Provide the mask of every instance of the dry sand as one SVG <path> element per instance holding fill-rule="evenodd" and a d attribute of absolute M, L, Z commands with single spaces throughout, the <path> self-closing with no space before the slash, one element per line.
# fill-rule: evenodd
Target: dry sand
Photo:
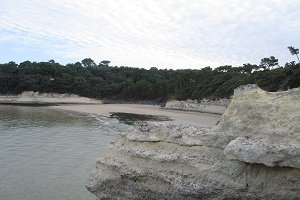
<path fill-rule="evenodd" d="M 214 126 L 220 119 L 222 115 L 205 113 L 184 111 L 168 110 L 162 109 L 158 106 L 147 105 L 127 104 L 99 104 L 97 105 L 66 105 L 52 106 L 52 108 L 60 109 L 85 113 L 97 114 L 106 116 L 110 116 L 110 112 L 117 112 L 132 113 L 139 114 L 156 115 L 160 115 L 170 117 L 173 121 L 168 123 L 193 125 L 209 127 Z"/>

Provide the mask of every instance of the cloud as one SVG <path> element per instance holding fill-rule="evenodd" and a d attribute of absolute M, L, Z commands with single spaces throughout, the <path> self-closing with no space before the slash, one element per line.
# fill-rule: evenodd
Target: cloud
<path fill-rule="evenodd" d="M 273 55 L 283 61 L 293 60 L 286 48 L 288 45 L 300 46 L 300 40 L 297 35 L 300 30 L 299 14 L 300 4 L 297 0 L 267 0 L 263 1 L 253 0 L 240 1 L 236 0 L 217 0 L 213 1 L 205 0 L 154 0 L 150 1 L 144 0 L 101 0 L 97 1 L 89 0 L 24 0 L 20 1 L 14 0 L 2 0 L 0 11 L 1 15 L 0 22 L 0 52 L 7 51 L 2 44 L 7 40 L 24 50 L 29 49 L 37 49 L 45 53 L 50 58 L 62 62 L 75 62 L 89 56 L 98 62 L 104 59 L 110 59 L 113 65 L 122 65 L 144 67 L 156 66 L 162 68 L 196 68 L 229 64 L 237 65 L 248 62 L 258 63 L 261 58 Z M 11 60 L 18 59 L 11 50 Z"/>

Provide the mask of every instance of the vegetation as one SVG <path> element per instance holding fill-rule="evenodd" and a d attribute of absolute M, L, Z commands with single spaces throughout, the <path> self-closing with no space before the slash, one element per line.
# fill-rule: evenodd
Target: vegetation
<path fill-rule="evenodd" d="M 294 46 L 289 46 L 288 48 L 290 52 L 292 55 L 296 55 L 299 63 L 300 63 L 299 56 L 298 58 L 299 51 L 300 50 L 293 47 Z"/>
<path fill-rule="evenodd" d="M 297 64 L 293 61 L 285 64 L 285 66 L 278 66 L 278 60 L 273 56 L 262 59 L 260 65 L 256 65 L 248 63 L 238 67 L 232 67 L 231 65 L 221 66 L 214 69 L 207 67 L 198 70 L 186 69 L 187 70 L 158 69 L 154 67 L 148 70 L 141 68 L 134 68 L 121 66 L 117 67 L 109 66 L 110 61 L 104 60 L 97 65 L 92 59 L 88 58 L 74 64 L 61 65 L 53 60 L 46 62 L 34 62 L 26 61 L 19 64 L 12 62 L 0 64 L 0 93 L 5 94 L 18 94 L 24 91 L 53 92 L 60 93 L 72 93 L 88 97 L 115 100 L 149 100 L 157 102 L 163 102 L 169 99 L 179 99 L 177 100 L 212 98 L 210 99 L 229 97 L 233 94 L 233 90 L 240 85 L 256 83 L 262 88 L 268 91 L 286 90 L 300 86 L 300 64 Z M 288 47 L 293 55 L 298 55 L 300 50 Z"/>
<path fill-rule="evenodd" d="M 270 69 L 276 66 L 278 66 L 278 59 L 277 59 L 273 56 L 269 57 L 271 58 L 264 58 L 261 60 L 260 67 L 263 69 Z"/>

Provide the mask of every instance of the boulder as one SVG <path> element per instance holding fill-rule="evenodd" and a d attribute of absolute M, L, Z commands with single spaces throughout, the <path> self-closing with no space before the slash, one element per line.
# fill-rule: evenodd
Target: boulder
<path fill-rule="evenodd" d="M 238 138 L 230 142 L 225 149 L 225 154 L 228 159 L 235 159 L 243 162 L 263 164 L 269 166 L 283 166 L 292 167 L 300 169 L 300 93 L 300 87 L 286 91 L 278 92 L 267 92 L 254 85 L 247 85 L 236 89 L 231 103 L 222 117 L 218 129 L 226 134 L 230 133 Z"/>
<path fill-rule="evenodd" d="M 228 132 L 232 132 L 237 135 L 264 135 L 273 134 L 282 135 L 287 137 L 294 136 L 299 140 L 300 136 L 300 88 L 297 88 L 286 91 L 278 92 L 268 92 L 261 89 L 255 85 L 247 85 L 235 89 L 231 104 L 228 107 L 226 111 L 222 116 L 219 129 L 226 133 Z"/>

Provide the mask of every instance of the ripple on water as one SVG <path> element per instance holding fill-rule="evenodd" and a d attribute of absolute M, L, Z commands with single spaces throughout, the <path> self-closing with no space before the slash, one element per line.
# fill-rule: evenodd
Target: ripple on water
<path fill-rule="evenodd" d="M 94 196 L 87 191 L 84 186 L 85 182 L 90 171 L 94 168 L 96 159 L 104 156 L 111 141 L 117 139 L 120 131 L 124 131 L 128 126 L 124 124 L 120 124 L 117 120 L 107 118 L 103 116 L 96 116 L 63 112 L 40 107 L 4 106 L 0 105 L 0 112 L 0 199 L 11 200 L 25 200 L 40 199 L 47 200 L 76 199 L 94 199 Z"/>

